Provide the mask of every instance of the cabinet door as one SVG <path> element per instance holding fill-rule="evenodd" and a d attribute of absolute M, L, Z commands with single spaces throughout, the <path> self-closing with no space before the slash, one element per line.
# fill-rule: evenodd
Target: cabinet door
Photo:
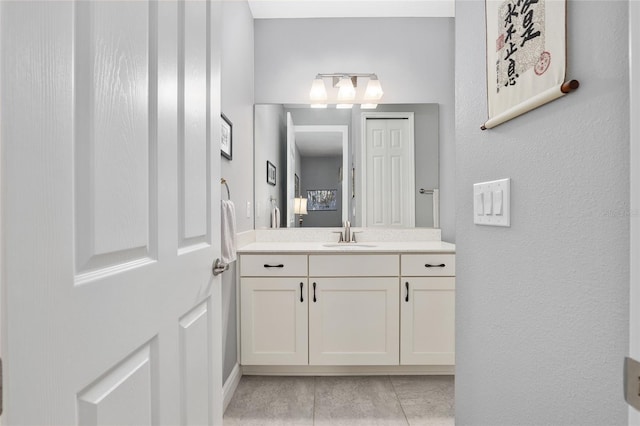
<path fill-rule="evenodd" d="M 401 365 L 455 365 L 455 277 L 402 277 L 401 320 Z"/>
<path fill-rule="evenodd" d="M 398 301 L 399 293 L 398 278 L 311 278 L 309 292 L 309 334 L 310 338 L 309 361 L 310 365 L 397 365 L 399 361 L 399 310 Z"/>
<path fill-rule="evenodd" d="M 241 364 L 246 365 L 308 365 L 308 297 L 307 278 L 281 278 L 242 278 L 241 283 Z"/>

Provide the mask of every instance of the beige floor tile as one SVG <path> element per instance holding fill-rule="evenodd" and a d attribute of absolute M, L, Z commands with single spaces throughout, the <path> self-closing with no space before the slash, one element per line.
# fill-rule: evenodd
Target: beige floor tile
<path fill-rule="evenodd" d="M 392 386 L 388 376 L 369 376 L 365 377 L 318 377 L 316 381 L 315 416 L 315 425 L 407 425 L 406 419 Z"/>
<path fill-rule="evenodd" d="M 454 376 L 391 376 L 391 381 L 407 419 L 412 426 L 454 426 Z"/>
<path fill-rule="evenodd" d="M 311 377 L 277 377 L 243 376 L 233 397 L 225 413 L 224 420 L 224 425 L 262 426 L 273 425 L 313 425 L 314 385 L 315 379 Z"/>

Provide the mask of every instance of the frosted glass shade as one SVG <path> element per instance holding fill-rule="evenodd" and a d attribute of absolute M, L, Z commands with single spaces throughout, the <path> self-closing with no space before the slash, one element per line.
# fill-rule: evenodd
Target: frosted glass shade
<path fill-rule="evenodd" d="M 384 93 L 381 87 L 380 81 L 376 78 L 372 78 L 368 82 L 364 97 L 364 101 L 376 101 L 381 99 Z"/>
<path fill-rule="evenodd" d="M 324 81 L 322 78 L 317 78 L 313 80 L 312 86 L 310 92 L 310 99 L 312 104 L 316 103 L 319 104 L 326 104 L 327 97 L 327 93 Z"/>
<path fill-rule="evenodd" d="M 343 77 L 336 85 L 339 89 L 337 97 L 339 103 L 348 103 L 342 101 L 353 101 L 356 96 L 356 91 L 354 87 L 350 77 Z"/>
<path fill-rule="evenodd" d="M 295 198 L 294 199 L 294 213 L 300 215 L 306 215 L 308 214 L 307 209 L 307 198 L 297 197 Z"/>

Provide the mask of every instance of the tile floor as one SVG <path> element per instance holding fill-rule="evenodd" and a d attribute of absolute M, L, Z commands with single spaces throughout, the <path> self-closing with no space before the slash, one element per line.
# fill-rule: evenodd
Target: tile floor
<path fill-rule="evenodd" d="M 319 425 L 352 426 L 395 425 L 454 426 L 454 376 L 359 376 L 315 377 L 243 376 L 224 416 L 224 426 Z"/>

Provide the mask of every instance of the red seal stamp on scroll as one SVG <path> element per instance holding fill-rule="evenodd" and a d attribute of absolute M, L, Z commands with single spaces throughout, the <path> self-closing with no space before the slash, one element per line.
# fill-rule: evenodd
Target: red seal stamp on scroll
<path fill-rule="evenodd" d="M 534 70 L 535 74 L 540 76 L 541 75 L 545 73 L 549 67 L 551 60 L 551 56 L 549 52 L 545 51 L 540 55 L 540 56 L 537 63 L 536 64 Z"/>

